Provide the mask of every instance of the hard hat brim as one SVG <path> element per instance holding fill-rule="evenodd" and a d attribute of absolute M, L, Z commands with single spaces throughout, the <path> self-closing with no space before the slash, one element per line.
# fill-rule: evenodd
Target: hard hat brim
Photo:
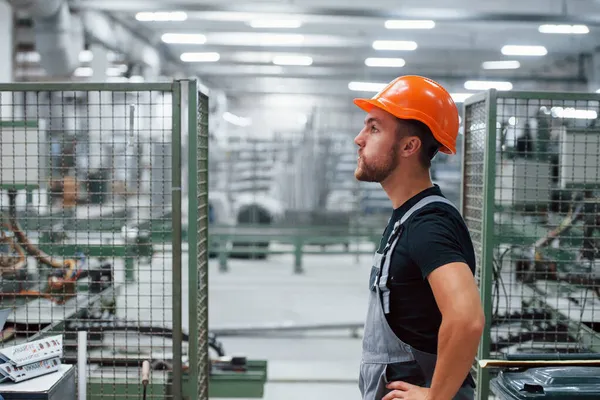
<path fill-rule="evenodd" d="M 456 154 L 456 149 L 452 147 L 450 141 L 444 140 L 445 133 L 439 131 L 437 127 L 431 125 L 438 125 L 431 121 L 427 120 L 426 115 L 419 115 L 423 113 L 416 110 L 409 110 L 396 107 L 392 108 L 378 98 L 374 99 L 356 98 L 352 102 L 364 111 L 368 113 L 375 107 L 387 112 L 401 119 L 413 119 L 421 121 L 428 126 L 436 138 L 441 143 L 440 152 L 447 154 Z"/>

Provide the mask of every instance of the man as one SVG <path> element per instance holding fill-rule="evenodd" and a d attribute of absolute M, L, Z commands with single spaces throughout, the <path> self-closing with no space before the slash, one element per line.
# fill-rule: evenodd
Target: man
<path fill-rule="evenodd" d="M 359 149 L 355 176 L 359 181 L 379 182 L 391 200 L 393 212 L 375 256 L 369 283 L 370 301 L 365 326 L 359 386 L 364 400 L 421 399 L 431 400 L 470 399 L 474 397 L 475 384 L 469 372 L 475 358 L 485 322 L 475 278 L 475 256 L 469 232 L 458 210 L 442 194 L 440 188 L 432 183 L 430 176 L 430 164 L 437 151 L 455 155 L 459 121 L 457 107 L 446 90 L 432 80 L 417 76 L 403 76 L 396 79 L 371 99 L 355 99 L 355 104 L 368 113 L 364 127 L 355 139 Z"/>

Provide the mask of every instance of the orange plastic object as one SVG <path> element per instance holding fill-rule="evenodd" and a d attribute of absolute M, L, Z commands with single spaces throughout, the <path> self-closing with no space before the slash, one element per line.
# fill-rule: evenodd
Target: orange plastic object
<path fill-rule="evenodd" d="M 456 154 L 456 142 L 459 126 L 459 115 L 457 107 L 450 94 L 438 83 L 428 78 L 414 75 L 400 76 L 391 82 L 371 99 L 355 99 L 354 103 L 368 113 L 373 107 L 377 107 L 401 119 L 412 119 L 417 120 L 427 125 L 438 142 L 442 145 L 439 151 L 449 154 Z"/>

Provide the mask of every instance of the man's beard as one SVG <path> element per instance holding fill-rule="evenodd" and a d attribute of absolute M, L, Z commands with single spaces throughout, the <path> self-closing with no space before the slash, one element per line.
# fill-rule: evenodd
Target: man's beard
<path fill-rule="evenodd" d="M 390 175 L 396 166 L 397 162 L 397 156 L 396 149 L 391 149 L 391 151 L 384 156 L 378 158 L 369 164 L 366 163 L 364 159 L 361 158 L 355 172 L 355 178 L 360 181 L 381 183 Z"/>

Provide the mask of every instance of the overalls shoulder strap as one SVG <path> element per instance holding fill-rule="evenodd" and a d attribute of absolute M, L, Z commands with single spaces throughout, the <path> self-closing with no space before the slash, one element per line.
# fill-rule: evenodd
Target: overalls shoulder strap
<path fill-rule="evenodd" d="M 425 206 L 435 202 L 440 202 L 448 204 L 456 208 L 454 204 L 443 196 L 435 195 L 425 197 L 418 202 L 405 213 L 399 222 L 400 224 L 404 224 L 404 222 L 417 211 Z"/>
<path fill-rule="evenodd" d="M 389 299 L 390 293 L 387 287 L 387 283 L 392 255 L 401 234 L 400 230 L 402 226 L 415 212 L 432 203 L 439 202 L 451 205 L 456 208 L 454 204 L 443 196 L 435 195 L 430 195 L 420 200 L 407 211 L 400 220 L 396 222 L 387 242 L 382 255 L 378 278 L 375 283 L 379 286 L 382 296 L 383 309 L 385 314 L 388 314 L 390 306 Z"/>

